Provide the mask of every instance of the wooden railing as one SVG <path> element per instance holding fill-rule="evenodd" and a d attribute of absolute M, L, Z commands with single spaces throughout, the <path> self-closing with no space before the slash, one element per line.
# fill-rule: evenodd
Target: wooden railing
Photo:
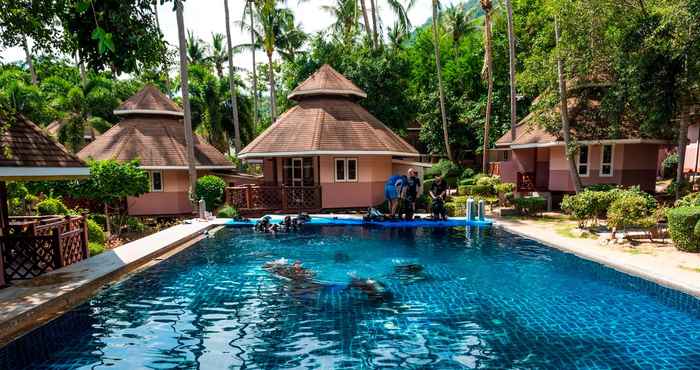
<path fill-rule="evenodd" d="M 83 216 L 55 216 L 39 218 L 11 218 L 9 227 L 0 238 L 0 256 L 2 260 L 4 278 L 6 282 L 19 279 L 29 279 L 58 268 L 69 265 L 89 257 L 87 223 L 87 217 Z"/>
<path fill-rule="evenodd" d="M 501 174 L 501 162 L 489 162 L 489 167 L 488 172 L 490 176 L 500 176 Z"/>
<path fill-rule="evenodd" d="M 269 186 L 247 185 L 245 186 L 228 187 L 226 190 L 226 203 L 237 208 L 241 211 L 293 211 L 302 210 L 309 211 L 321 209 L 321 186 L 305 186 L 301 187 L 283 186 Z"/>

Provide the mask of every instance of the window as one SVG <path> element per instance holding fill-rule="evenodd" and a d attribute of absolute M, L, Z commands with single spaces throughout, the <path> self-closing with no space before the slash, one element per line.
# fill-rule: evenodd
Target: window
<path fill-rule="evenodd" d="M 613 175 L 613 145 L 609 144 L 605 144 L 607 145 L 602 145 L 601 150 L 600 177 L 609 177 Z"/>
<path fill-rule="evenodd" d="M 162 172 L 158 171 L 153 171 L 155 172 L 151 172 L 151 177 L 150 175 L 151 183 L 151 192 L 162 192 L 163 190 L 163 185 Z"/>
<path fill-rule="evenodd" d="M 578 174 L 583 177 L 587 177 L 589 174 L 589 147 L 583 144 L 579 149 L 577 162 Z"/>
<path fill-rule="evenodd" d="M 357 182 L 357 159 L 353 158 L 335 158 L 335 182 Z"/>
<path fill-rule="evenodd" d="M 502 156 L 501 161 L 506 162 L 504 161 L 509 161 L 510 152 L 509 150 L 505 150 L 503 151 L 502 152 Z"/>
<path fill-rule="evenodd" d="M 283 177 L 283 183 L 287 186 L 313 186 L 315 181 L 314 180 L 313 159 L 309 157 L 302 158 L 285 158 L 283 165 L 284 170 Z"/>

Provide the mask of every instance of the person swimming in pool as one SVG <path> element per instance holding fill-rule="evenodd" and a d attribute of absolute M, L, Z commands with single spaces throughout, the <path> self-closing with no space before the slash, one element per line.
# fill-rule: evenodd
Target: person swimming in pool
<path fill-rule="evenodd" d="M 370 278 L 359 278 L 351 274 L 351 280 L 348 288 L 361 290 L 369 298 L 375 300 L 387 301 L 393 299 L 393 293 L 389 291 L 385 284 Z"/>
<path fill-rule="evenodd" d="M 315 275 L 313 271 L 302 266 L 302 263 L 298 260 L 291 264 L 289 264 L 287 259 L 282 258 L 280 259 L 265 263 L 263 267 L 267 270 L 280 277 L 291 280 L 295 282 L 306 282 L 312 280 Z"/>

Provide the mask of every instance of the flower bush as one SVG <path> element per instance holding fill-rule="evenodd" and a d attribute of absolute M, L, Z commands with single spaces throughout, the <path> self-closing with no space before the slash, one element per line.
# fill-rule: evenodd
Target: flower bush
<path fill-rule="evenodd" d="M 666 215 L 668 219 L 669 231 L 671 238 L 678 249 L 683 251 L 692 252 L 700 252 L 700 207 L 694 206 L 690 207 L 680 207 L 669 209 Z"/>
<path fill-rule="evenodd" d="M 226 182 L 219 177 L 211 175 L 200 177 L 197 181 L 195 189 L 195 196 L 197 200 L 201 199 L 205 200 L 207 210 L 211 211 L 219 207 L 223 203 L 223 199 L 226 186 Z"/>

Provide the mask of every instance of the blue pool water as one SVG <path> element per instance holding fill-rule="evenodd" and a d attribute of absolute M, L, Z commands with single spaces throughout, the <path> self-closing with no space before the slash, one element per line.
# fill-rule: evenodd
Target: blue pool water
<path fill-rule="evenodd" d="M 0 349 L 0 369 L 46 368 L 125 369 L 193 368 L 210 369 L 243 368 L 376 368 L 393 366 L 403 368 L 634 369 L 700 369 L 700 300 L 546 247 L 498 229 L 392 229 L 388 228 L 337 227 L 309 227 L 297 234 L 254 234 L 248 229 L 226 229 L 175 256 L 105 290 L 74 310 Z M 281 257 L 302 260 L 327 286 L 300 289 L 273 277 L 261 265 Z M 389 303 L 372 300 L 357 291 L 344 289 L 349 273 L 374 278 L 385 283 L 395 296 Z M 421 275 L 395 274 L 395 264 L 416 263 L 426 267 Z"/>

